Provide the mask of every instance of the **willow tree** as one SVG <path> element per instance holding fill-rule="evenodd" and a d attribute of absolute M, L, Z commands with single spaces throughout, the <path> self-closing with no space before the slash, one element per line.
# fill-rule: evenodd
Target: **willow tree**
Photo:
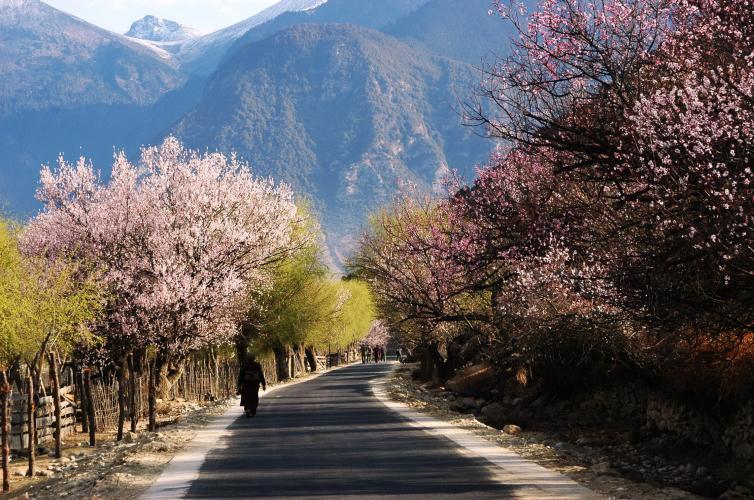
<path fill-rule="evenodd" d="M 244 350 L 249 343 L 256 343 L 256 350 L 271 349 L 275 354 L 278 370 L 278 378 L 283 380 L 291 377 L 290 361 L 294 355 L 303 364 L 305 355 L 310 369 L 316 370 L 314 348 L 319 346 L 326 330 L 335 313 L 338 301 L 337 289 L 330 276 L 330 272 L 323 262 L 320 244 L 321 236 L 315 220 L 305 207 L 299 207 L 299 218 L 293 229 L 293 250 L 272 271 L 272 286 L 265 290 L 255 290 L 250 301 L 251 305 L 241 334 L 240 351 Z"/>
<path fill-rule="evenodd" d="M 96 276 L 79 263 L 35 257 L 26 257 L 24 264 L 26 275 L 26 298 L 29 310 L 29 318 L 21 331 L 38 341 L 33 352 L 28 353 L 25 360 L 28 368 L 31 382 L 28 386 L 41 383 L 41 369 L 45 359 L 49 363 L 55 419 L 55 455 L 61 457 L 62 435 L 60 381 L 60 366 L 75 350 L 95 342 L 96 338 L 91 331 L 102 309 L 104 297 L 96 281 Z"/>
<path fill-rule="evenodd" d="M 29 309 L 22 285 L 23 279 L 22 260 L 18 247 L 14 228 L 6 220 L 0 220 L 0 415 L 0 423 L 2 434 L 2 453 L 3 491 L 9 491 L 9 459 L 10 455 L 9 442 L 10 424 L 9 403 L 12 387 L 8 380 L 11 367 L 17 367 L 20 359 L 36 349 L 37 339 L 24 334 L 22 328 L 29 318 Z"/>
<path fill-rule="evenodd" d="M 339 302 L 334 319 L 331 325 L 329 342 L 338 349 L 345 348 L 358 342 L 368 335 L 370 327 L 375 318 L 375 308 L 371 293 L 367 284 L 363 281 L 351 279 L 344 279 L 338 284 L 339 292 Z"/>

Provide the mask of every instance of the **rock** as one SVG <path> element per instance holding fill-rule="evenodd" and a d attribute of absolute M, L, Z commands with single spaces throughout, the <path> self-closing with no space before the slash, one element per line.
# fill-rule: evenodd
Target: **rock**
<path fill-rule="evenodd" d="M 38 472 L 37 470 L 35 476 L 46 477 L 49 475 L 48 471 L 40 470 Z"/>
<path fill-rule="evenodd" d="M 728 500 L 739 499 L 749 499 L 754 497 L 754 493 L 750 489 L 738 484 L 733 484 L 729 489 L 719 496 L 720 499 Z"/>
<path fill-rule="evenodd" d="M 458 411 L 464 412 L 476 407 L 476 403 L 474 398 L 468 397 L 464 397 L 458 399 L 451 404 L 451 409 Z"/>
<path fill-rule="evenodd" d="M 708 474 L 708 470 L 707 468 L 703 466 L 699 466 L 696 471 L 696 474 L 699 476 L 705 476 Z"/>
<path fill-rule="evenodd" d="M 519 426 L 512 424 L 508 424 L 503 427 L 503 431 L 507 434 L 514 435 L 518 434 L 521 432 L 521 428 Z"/>
<path fill-rule="evenodd" d="M 465 396 L 478 396 L 490 391 L 496 380 L 496 374 L 493 367 L 490 363 L 484 362 L 466 368 L 461 370 L 447 381 L 445 385 L 448 389 Z"/>
<path fill-rule="evenodd" d="M 609 461 L 600 462 L 595 464 L 590 467 L 590 471 L 597 474 L 608 474 L 611 470 L 611 465 Z"/>
<path fill-rule="evenodd" d="M 481 409 L 481 420 L 486 424 L 497 428 L 501 428 L 508 423 L 505 421 L 508 420 L 506 407 L 500 403 L 492 403 L 485 406 Z"/>

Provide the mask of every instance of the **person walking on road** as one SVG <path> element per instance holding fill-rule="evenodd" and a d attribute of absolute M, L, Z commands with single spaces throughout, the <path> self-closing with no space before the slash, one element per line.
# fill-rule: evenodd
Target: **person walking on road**
<path fill-rule="evenodd" d="M 247 353 L 241 365 L 239 373 L 237 388 L 237 394 L 241 395 L 241 406 L 244 407 L 246 418 L 256 415 L 259 399 L 259 391 L 260 385 L 265 392 L 266 390 L 266 382 L 262 367 L 256 360 L 255 355 L 251 353 Z"/>

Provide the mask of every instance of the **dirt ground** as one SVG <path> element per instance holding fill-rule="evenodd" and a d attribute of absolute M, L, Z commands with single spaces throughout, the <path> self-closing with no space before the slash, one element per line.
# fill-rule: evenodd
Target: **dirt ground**
<path fill-rule="evenodd" d="M 466 405 L 458 405 L 461 398 L 442 388 L 412 380 L 411 374 L 416 365 L 406 364 L 396 369 L 388 390 L 390 397 L 415 409 L 469 430 L 547 468 L 558 471 L 597 492 L 616 499 L 690 499 L 707 498 L 682 489 L 679 485 L 707 482 L 714 484 L 716 479 L 705 468 L 688 462 L 698 457 L 678 455 L 671 457 L 660 454 L 650 454 L 625 440 L 622 434 L 609 429 L 572 429 L 566 434 L 560 431 L 539 428 L 535 431 L 524 429 L 510 429 L 514 435 L 484 424 L 475 417 L 484 401 L 465 401 Z M 727 482 L 722 493 L 709 496 L 726 499 L 754 498 L 750 489 L 743 485 Z M 476 403 L 476 408 L 468 403 Z"/>
<path fill-rule="evenodd" d="M 144 428 L 145 423 L 140 423 L 138 433 L 127 433 L 122 441 L 116 444 L 114 432 L 104 432 L 97 435 L 98 445 L 93 448 L 88 445 L 88 435 L 79 433 L 69 436 L 64 445 L 63 456 L 60 460 L 47 456 L 38 456 L 36 466 L 37 476 L 33 478 L 24 477 L 27 467 L 27 459 L 20 457 L 11 463 L 11 493 L 9 498 L 31 498 L 40 499 L 65 498 L 88 499 L 135 499 L 145 492 L 177 452 L 186 446 L 192 439 L 212 418 L 225 412 L 230 404 L 237 404 L 236 399 L 222 402 L 201 404 L 182 401 L 174 401 L 161 406 L 162 411 L 158 419 L 158 432 L 148 433 Z"/>

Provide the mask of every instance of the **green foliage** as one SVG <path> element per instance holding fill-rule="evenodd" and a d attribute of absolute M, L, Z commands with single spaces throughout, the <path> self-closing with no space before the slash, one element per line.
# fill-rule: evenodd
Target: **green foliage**
<path fill-rule="evenodd" d="M 331 341 L 334 347 L 343 347 L 361 340 L 368 334 L 370 327 L 375 318 L 375 311 L 371 293 L 366 283 L 350 279 L 341 281 L 338 285 L 340 295 L 339 306 L 332 327 L 332 334 Z"/>
<path fill-rule="evenodd" d="M 80 279 L 84 275 L 78 267 L 65 262 L 26 258 L 18 251 L 18 229 L 8 222 L 0 219 L 0 368 L 5 369 L 16 360 L 32 358 L 40 352 L 50 348 L 65 352 L 77 345 L 92 339 L 85 325 L 95 318 L 101 307 L 101 295 L 92 278 Z"/>
<path fill-rule="evenodd" d="M 96 340 L 87 326 L 96 318 L 102 309 L 103 295 L 96 282 L 96 275 L 83 269 L 81 265 L 62 261 L 52 261 L 41 259 L 27 260 L 29 286 L 28 291 L 31 311 L 30 320 L 25 329 L 35 337 L 40 337 L 46 340 L 46 348 L 67 353 L 80 344 L 88 344 Z"/>
<path fill-rule="evenodd" d="M 0 220 L 0 368 L 5 369 L 17 358 L 32 351 L 36 344 L 34 338 L 23 333 L 23 327 L 27 324 L 30 314 L 30 310 L 28 298 L 23 289 L 23 278 L 22 259 L 18 249 L 15 229 L 8 221 Z"/>
<path fill-rule="evenodd" d="M 300 208 L 301 220 L 294 232 L 294 237 L 298 241 L 297 250 L 277 266 L 273 273 L 273 283 L 270 289 L 259 293 L 251 300 L 252 305 L 243 331 L 259 353 L 277 346 L 302 344 L 319 348 L 329 347 L 337 349 L 359 340 L 365 336 L 374 317 L 371 296 L 365 285 L 355 281 L 343 281 L 333 278 L 329 270 L 322 261 L 321 246 L 322 238 L 317 224 L 306 208 Z"/>

